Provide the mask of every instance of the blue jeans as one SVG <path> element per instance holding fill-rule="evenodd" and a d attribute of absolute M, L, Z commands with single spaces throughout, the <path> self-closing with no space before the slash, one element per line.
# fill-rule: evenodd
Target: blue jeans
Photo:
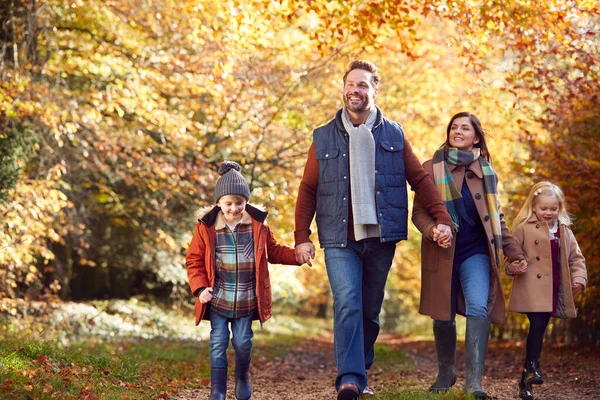
<path fill-rule="evenodd" d="M 210 364 L 211 368 L 227 368 L 228 364 L 226 353 L 228 347 L 230 336 L 229 323 L 231 323 L 231 330 L 233 334 L 232 343 L 235 353 L 236 364 L 249 364 L 252 352 L 252 339 L 253 335 L 252 326 L 252 316 L 232 319 L 223 316 L 211 311 L 209 316 L 211 325 L 210 340 Z"/>
<path fill-rule="evenodd" d="M 489 255 L 481 254 L 476 254 L 467 259 L 462 264 L 453 266 L 452 277 L 451 300 L 451 324 L 455 319 L 459 285 L 464 295 L 466 308 L 465 315 L 470 316 L 484 318 L 488 318 L 488 303 L 490 280 L 490 259 Z"/>
<path fill-rule="evenodd" d="M 338 374 L 335 382 L 336 390 L 342 384 L 348 382 L 357 383 L 361 391 L 367 384 L 367 369 L 371 367 L 374 360 L 374 345 L 380 329 L 379 318 L 387 278 L 395 252 L 395 243 L 365 242 L 348 241 L 347 248 L 325 248 L 325 262 L 334 301 L 334 347 Z"/>

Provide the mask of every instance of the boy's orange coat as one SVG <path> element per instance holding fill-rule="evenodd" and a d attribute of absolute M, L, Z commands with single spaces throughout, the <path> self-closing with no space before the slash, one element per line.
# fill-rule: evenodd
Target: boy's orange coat
<path fill-rule="evenodd" d="M 276 264 L 299 265 L 296 261 L 293 248 L 277 244 L 268 226 L 264 223 L 267 213 L 247 203 L 245 212 L 251 217 L 254 240 L 254 248 L 256 272 L 256 290 L 258 310 L 258 319 L 263 323 L 272 316 L 272 304 L 271 287 L 268 267 L 268 263 Z M 196 298 L 195 307 L 195 322 L 197 326 L 205 315 L 207 305 L 200 303 L 196 293 L 203 287 L 213 287 L 214 281 L 215 223 L 217 219 L 217 215 L 221 212 L 219 207 L 215 206 L 198 221 L 186 258 L 186 264 L 189 284 L 192 292 Z"/>

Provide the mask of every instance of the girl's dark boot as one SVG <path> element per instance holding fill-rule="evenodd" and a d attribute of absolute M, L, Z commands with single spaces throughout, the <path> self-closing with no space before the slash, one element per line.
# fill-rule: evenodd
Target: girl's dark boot
<path fill-rule="evenodd" d="M 250 380 L 249 373 L 249 363 L 236 363 L 235 374 L 235 396 L 236 400 L 250 400 L 252 393 Z"/>
<path fill-rule="evenodd" d="M 211 368 L 211 387 L 210 400 L 226 400 L 227 384 L 227 368 Z"/>
<path fill-rule="evenodd" d="M 524 368 L 521 378 L 519 382 L 519 398 L 523 400 L 534 400 L 534 399 L 531 386 L 527 385 L 526 380 L 527 374 L 527 370 L 525 369 Z"/>
<path fill-rule="evenodd" d="M 543 378 L 540 370 L 539 369 L 539 361 L 527 361 L 525 367 L 526 373 L 527 371 L 526 382 L 527 386 L 530 386 L 534 384 L 543 384 Z"/>

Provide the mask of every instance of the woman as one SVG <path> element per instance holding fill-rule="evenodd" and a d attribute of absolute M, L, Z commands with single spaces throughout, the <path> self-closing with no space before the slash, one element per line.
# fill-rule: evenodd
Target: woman
<path fill-rule="evenodd" d="M 448 125 L 446 141 L 435 153 L 433 159 L 425 162 L 423 166 L 433 179 L 453 220 L 455 234 L 450 241 L 441 237 L 435 228 L 435 222 L 422 205 L 422 199 L 415 198 L 412 220 L 423 235 L 422 246 L 422 276 L 421 299 L 419 312 L 434 319 L 433 328 L 438 359 L 438 376 L 430 391 L 439 392 L 448 390 L 456 381 L 455 357 L 456 341 L 455 317 L 457 312 L 467 318 L 465 343 L 466 351 L 466 380 L 464 391 L 472 394 L 476 398 L 489 398 L 480 385 L 487 348 L 490 323 L 505 323 L 505 305 L 498 270 L 503 258 L 503 251 L 511 262 L 525 259 L 522 249 L 514 242 L 505 223 L 499 207 L 497 195 L 497 177 L 489 163 L 490 157 L 481 123 L 473 114 L 462 112 L 452 117 Z M 434 240 L 447 247 L 439 247 Z"/>

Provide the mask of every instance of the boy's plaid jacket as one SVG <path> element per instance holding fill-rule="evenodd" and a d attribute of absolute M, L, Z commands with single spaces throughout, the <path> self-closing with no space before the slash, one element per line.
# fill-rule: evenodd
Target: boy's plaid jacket
<path fill-rule="evenodd" d="M 262 210 L 248 203 L 245 210 L 252 219 L 252 227 L 254 238 L 254 248 L 256 279 L 256 290 L 258 314 L 258 319 L 263 323 L 272 316 L 272 304 L 271 287 L 268 268 L 268 263 L 276 264 L 297 265 L 293 248 L 287 246 L 279 245 L 274 238 L 269 228 L 265 223 L 267 212 Z M 218 206 L 214 206 L 198 220 L 193 237 L 188 250 L 186 261 L 188 280 L 191 291 L 196 298 L 195 308 L 196 326 L 203 319 L 208 305 L 200 303 L 197 295 L 201 288 L 213 287 L 214 283 L 215 253 L 215 224 L 218 215 L 221 211 Z"/>

